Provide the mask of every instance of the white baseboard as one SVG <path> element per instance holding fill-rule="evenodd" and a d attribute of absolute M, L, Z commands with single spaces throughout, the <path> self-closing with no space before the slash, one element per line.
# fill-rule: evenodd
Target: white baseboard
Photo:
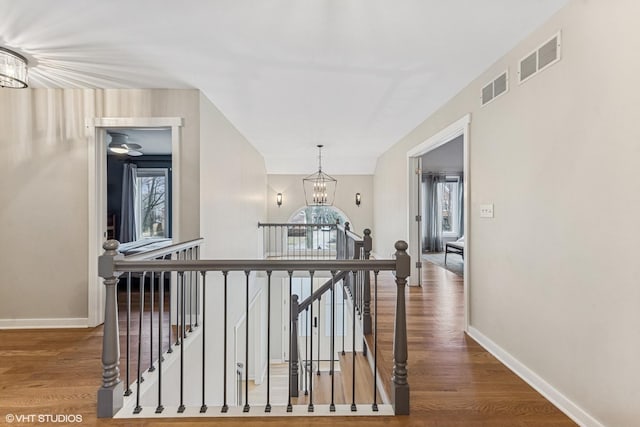
<path fill-rule="evenodd" d="M 498 345 L 475 328 L 470 326 L 467 332 L 474 340 L 522 379 L 578 424 L 584 427 L 604 427 L 604 425 L 597 420 L 530 369 Z"/>
<path fill-rule="evenodd" d="M 45 318 L 41 319 L 0 319 L 0 329 L 41 329 L 64 328 L 85 328 L 89 327 L 88 318 L 56 318 L 48 319 Z"/>

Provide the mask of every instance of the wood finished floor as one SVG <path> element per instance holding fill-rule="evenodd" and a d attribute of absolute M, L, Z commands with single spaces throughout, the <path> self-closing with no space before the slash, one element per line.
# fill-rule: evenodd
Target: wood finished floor
<path fill-rule="evenodd" d="M 462 332 L 462 278 L 427 262 L 423 269 L 424 279 L 422 288 L 410 288 L 407 292 L 409 352 L 409 381 L 411 388 L 411 415 L 395 417 L 321 418 L 297 418 L 294 422 L 298 426 L 317 425 L 333 426 L 347 424 L 354 426 L 511 426 L 532 427 L 576 425 L 573 422 Z M 4 423 L 6 414 L 77 414 L 83 417 L 82 425 L 119 426 L 139 425 L 152 426 L 178 425 L 277 426 L 293 421 L 281 418 L 131 420 L 96 419 L 96 393 L 100 383 L 101 370 L 100 353 L 102 337 L 102 327 L 90 329 L 29 330 L 0 330 L 0 425 Z M 379 288 L 379 364 L 383 377 L 388 377 L 391 371 L 393 323 L 395 288 L 391 275 L 381 274 Z"/>

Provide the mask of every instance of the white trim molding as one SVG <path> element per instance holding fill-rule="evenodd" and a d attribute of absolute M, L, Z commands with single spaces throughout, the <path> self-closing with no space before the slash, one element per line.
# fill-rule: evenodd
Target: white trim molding
<path fill-rule="evenodd" d="M 106 205 L 107 201 L 106 188 L 106 128 L 147 128 L 158 127 L 171 129 L 172 145 L 172 236 L 175 241 L 180 241 L 180 162 L 181 128 L 184 122 L 183 118 L 179 117 L 97 117 L 86 120 L 88 147 L 88 209 L 89 215 L 88 222 L 89 228 L 88 251 L 88 326 L 96 326 L 104 322 L 104 291 L 102 283 L 97 274 L 97 257 L 102 253 L 101 244 L 104 240 L 106 228 Z"/>
<path fill-rule="evenodd" d="M 463 203 L 464 207 L 463 222 L 465 241 L 465 258 L 463 268 L 464 318 L 465 332 L 468 328 L 470 320 L 470 292 L 471 288 L 470 265 L 472 261 L 471 250 L 471 242 L 472 238 L 470 227 L 471 210 L 470 185 L 471 170 L 470 165 L 470 134 L 471 114 L 467 113 L 459 119 L 441 130 L 418 145 L 407 151 L 407 181 L 406 185 L 407 193 L 407 238 L 410 253 L 418 252 L 419 244 L 415 237 L 418 233 L 416 222 L 413 218 L 418 213 L 417 199 L 416 195 L 418 190 L 413 167 L 417 158 L 449 142 L 459 136 L 463 135 L 463 171 L 464 175 L 463 186 Z M 418 275 L 416 264 L 412 263 L 411 270 L 412 278 Z M 412 285 L 411 278 L 408 285 Z"/>
<path fill-rule="evenodd" d="M 533 371 L 474 327 L 469 325 L 467 334 L 486 350 L 499 360 L 503 364 L 528 384 L 579 425 L 585 427 L 603 427 L 605 426 L 571 400 Z"/>
<path fill-rule="evenodd" d="M 69 328 L 87 328 L 89 327 L 87 318 L 53 318 L 49 319 L 45 318 L 40 318 L 38 319 L 0 319 L 0 329 L 46 329 Z"/>
<path fill-rule="evenodd" d="M 465 133 L 466 127 L 471 123 L 471 114 L 468 113 L 459 119 L 418 145 L 407 152 L 407 157 L 414 157 L 419 156 L 440 146 Z"/>

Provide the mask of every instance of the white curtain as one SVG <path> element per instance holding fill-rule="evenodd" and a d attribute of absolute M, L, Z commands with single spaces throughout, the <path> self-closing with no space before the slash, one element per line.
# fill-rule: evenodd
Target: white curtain
<path fill-rule="evenodd" d="M 463 199 L 463 175 L 460 173 L 426 173 L 422 175 L 423 193 L 422 191 L 423 199 L 423 251 L 428 252 L 440 252 L 444 250 L 442 238 L 442 227 L 443 223 L 442 214 L 443 208 L 442 203 L 443 193 L 443 187 L 447 183 L 447 177 L 458 177 L 457 190 L 457 208 L 455 211 L 455 217 L 451 219 L 457 230 L 458 238 L 464 235 L 463 212 L 464 212 Z"/>
<path fill-rule="evenodd" d="M 442 220 L 440 200 L 441 198 L 440 191 L 441 185 L 437 185 L 446 182 L 446 176 L 439 174 L 423 174 L 423 182 L 425 186 L 425 213 L 424 218 L 426 230 L 424 237 L 423 251 L 432 252 L 439 252 L 443 251 L 442 236 Z"/>

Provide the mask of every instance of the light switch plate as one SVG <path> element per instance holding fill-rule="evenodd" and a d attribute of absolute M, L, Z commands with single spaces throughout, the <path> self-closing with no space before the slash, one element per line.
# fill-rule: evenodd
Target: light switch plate
<path fill-rule="evenodd" d="M 480 207 L 480 217 L 483 218 L 493 218 L 494 216 L 494 205 L 492 204 L 481 204 Z"/>

